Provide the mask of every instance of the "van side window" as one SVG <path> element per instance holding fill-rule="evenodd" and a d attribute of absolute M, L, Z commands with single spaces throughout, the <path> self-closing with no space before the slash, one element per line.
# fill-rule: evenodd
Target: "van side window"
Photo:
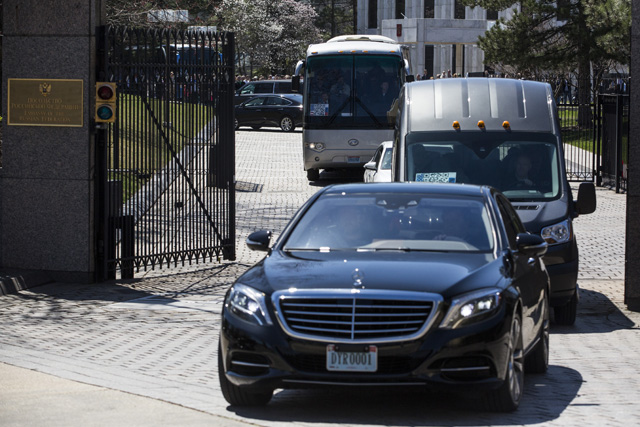
<path fill-rule="evenodd" d="M 275 93 L 291 93 L 292 89 L 291 82 L 279 82 L 275 83 Z"/>
<path fill-rule="evenodd" d="M 253 93 L 273 93 L 273 83 L 256 83 L 255 88 L 255 92 Z"/>

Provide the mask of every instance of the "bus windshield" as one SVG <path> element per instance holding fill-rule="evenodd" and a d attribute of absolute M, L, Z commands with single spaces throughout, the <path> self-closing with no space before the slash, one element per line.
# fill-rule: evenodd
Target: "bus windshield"
<path fill-rule="evenodd" d="M 434 132 L 415 132 L 407 135 L 406 144 L 406 163 L 407 179 L 411 181 L 436 182 L 452 182 L 485 185 L 490 185 L 500 190 L 512 201 L 547 200 L 560 197 L 560 166 L 556 140 L 554 136 L 538 133 L 518 133 L 492 132 L 472 133 L 458 132 L 454 134 Z"/>
<path fill-rule="evenodd" d="M 393 124 L 387 118 L 387 112 L 397 97 L 404 80 L 404 71 L 402 57 L 398 55 L 325 55 L 308 58 L 306 66 L 305 91 L 305 125 L 314 128 L 360 127 L 369 128 L 392 128 Z"/>

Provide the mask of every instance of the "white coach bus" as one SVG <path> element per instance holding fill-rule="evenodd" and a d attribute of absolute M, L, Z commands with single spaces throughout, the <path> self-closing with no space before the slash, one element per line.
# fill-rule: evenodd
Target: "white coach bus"
<path fill-rule="evenodd" d="M 325 43 L 310 45 L 307 51 L 306 59 L 298 62 L 293 79 L 293 88 L 304 94 L 303 145 L 304 168 L 310 181 L 318 180 L 321 169 L 340 169 L 357 168 L 358 172 L 363 172 L 363 165 L 369 161 L 382 141 L 393 139 L 394 121 L 387 118 L 387 113 L 397 99 L 400 89 L 406 81 L 412 81 L 408 48 L 387 37 L 372 35 L 348 35 L 333 38 Z"/>

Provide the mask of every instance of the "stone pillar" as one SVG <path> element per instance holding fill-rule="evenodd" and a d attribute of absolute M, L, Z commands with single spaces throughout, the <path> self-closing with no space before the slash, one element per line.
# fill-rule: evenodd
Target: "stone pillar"
<path fill-rule="evenodd" d="M 102 0 L 71 1 L 67 0 L 3 0 L 3 50 L 2 73 L 3 157 L 0 172 L 0 269 L 45 272 L 53 281 L 86 283 L 94 281 L 96 243 L 94 237 L 94 156 L 93 105 L 95 85 L 96 27 L 102 24 L 104 16 Z M 79 100 L 81 113 L 76 126 L 70 126 L 53 111 L 51 119 L 38 119 L 39 125 L 25 125 L 17 111 L 37 110 L 31 103 L 42 103 L 43 98 L 69 106 Z M 24 93 L 16 89 L 9 95 L 9 78 L 15 82 L 30 79 L 42 96 L 24 100 Z M 79 94 L 60 102 L 58 89 L 72 81 L 82 90 Z M 9 113 L 13 123 L 8 123 Z M 14 107 L 7 104 L 14 100 Z M 43 93 L 50 89 L 49 96 Z"/>
<path fill-rule="evenodd" d="M 640 217 L 638 213 L 640 209 L 640 123 L 636 120 L 630 120 L 630 130 L 629 134 L 627 202 L 626 229 L 625 272 L 625 303 L 630 310 L 640 311 L 640 263 L 637 256 L 640 252 Z M 636 74 L 640 71 L 640 0 L 632 0 L 631 57 L 630 76 L 631 74 L 630 107 L 630 117 L 635 117 L 640 109 L 640 82 Z"/>

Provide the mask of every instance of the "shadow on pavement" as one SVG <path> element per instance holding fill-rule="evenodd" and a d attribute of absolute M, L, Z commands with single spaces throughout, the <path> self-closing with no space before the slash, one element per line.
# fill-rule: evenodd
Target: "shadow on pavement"
<path fill-rule="evenodd" d="M 577 395 L 583 381 L 579 372 L 569 368 L 551 365 L 545 375 L 528 375 L 525 379 L 525 394 L 519 409 L 513 413 L 490 413 L 484 411 L 479 400 L 455 395 L 429 392 L 414 388 L 400 389 L 342 388 L 334 390 L 283 390 L 276 394 L 270 404 L 261 408 L 245 408 L 227 407 L 228 410 L 240 416 L 258 422 L 264 421 L 364 425 L 429 426 L 451 425 L 464 426 L 491 425 L 529 425 L 549 422 L 559 417 Z"/>
<path fill-rule="evenodd" d="M 354 183 L 363 182 L 364 167 L 362 170 L 358 169 L 350 170 L 323 170 L 320 174 L 320 179 L 309 182 L 309 185 L 315 187 L 323 187 L 334 184 Z"/>
<path fill-rule="evenodd" d="M 11 295 L 11 298 L 17 298 L 23 301 L 46 301 L 55 306 L 63 306 L 65 301 L 84 302 L 88 304 L 99 302 L 108 303 L 122 302 L 160 295 L 170 300 L 188 294 L 199 294 L 208 290 L 227 286 L 233 282 L 238 275 L 249 267 L 249 264 L 233 263 L 229 263 L 212 267 L 203 264 L 201 269 L 179 272 L 168 270 L 154 276 L 152 280 L 144 277 L 124 280 L 115 280 L 91 284 L 80 284 L 52 283 L 34 287 L 25 292 L 21 292 Z M 182 276 L 188 276 L 188 280 L 184 280 Z M 55 303 L 60 300 L 60 304 Z"/>
<path fill-rule="evenodd" d="M 555 334 L 574 334 L 597 333 L 607 333 L 624 329 L 638 329 L 638 324 L 625 315 L 605 294 L 592 290 L 580 289 L 580 301 L 578 305 L 576 323 L 572 326 L 552 325 L 551 332 Z"/>

